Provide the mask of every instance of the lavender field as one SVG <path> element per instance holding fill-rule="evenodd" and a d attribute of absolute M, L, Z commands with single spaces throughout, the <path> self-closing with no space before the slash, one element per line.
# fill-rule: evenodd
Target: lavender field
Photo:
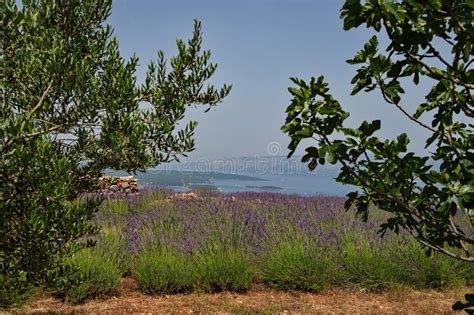
<path fill-rule="evenodd" d="M 343 209 L 345 199 L 341 197 L 288 195 L 273 193 L 259 193 L 251 192 L 227 194 L 214 192 L 198 192 L 194 198 L 181 198 L 170 190 L 156 189 L 145 192 L 142 196 L 109 199 L 103 205 L 96 221 L 101 227 L 96 247 L 83 250 L 68 260 L 68 264 L 80 271 L 62 288 L 69 301 L 77 301 L 115 291 L 122 276 L 130 276 L 136 279 L 141 291 L 148 294 L 167 294 L 197 291 L 211 292 L 226 291 L 246 291 L 251 285 L 260 284 L 282 290 L 300 290 L 318 292 L 333 287 L 361 288 L 378 291 L 401 286 L 415 288 L 441 288 L 471 284 L 474 278 L 474 267 L 439 254 L 427 257 L 417 242 L 403 233 L 399 235 L 388 233 L 381 238 L 378 233 L 379 223 L 384 214 L 375 211 L 366 224 Z M 81 279 L 76 286 L 74 277 Z"/>

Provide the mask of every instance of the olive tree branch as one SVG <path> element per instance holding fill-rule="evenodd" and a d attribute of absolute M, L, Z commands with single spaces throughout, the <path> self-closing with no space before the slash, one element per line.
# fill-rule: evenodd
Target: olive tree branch
<path fill-rule="evenodd" d="M 29 136 L 22 134 L 23 131 L 26 125 L 27 120 L 31 118 L 36 111 L 43 105 L 44 101 L 48 94 L 52 86 L 53 81 L 51 80 L 47 87 L 44 91 L 37 103 L 27 114 L 25 120 L 24 118 L 22 122 L 19 129 L 19 135 L 17 138 L 13 137 L 6 141 L 5 145 L 1 148 L 0 152 L 3 152 L 11 146 L 15 141 L 16 140 L 20 138 L 25 138 Z"/>

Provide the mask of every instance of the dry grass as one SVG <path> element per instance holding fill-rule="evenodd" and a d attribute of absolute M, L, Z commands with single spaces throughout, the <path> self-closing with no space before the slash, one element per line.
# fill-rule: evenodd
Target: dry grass
<path fill-rule="evenodd" d="M 398 289 L 383 293 L 372 293 L 361 291 L 339 289 L 329 290 L 321 294 L 315 294 L 299 292 L 284 292 L 272 290 L 264 287 L 255 286 L 248 292 L 244 294 L 227 293 L 211 294 L 195 293 L 183 295 L 157 296 L 155 298 L 138 293 L 135 281 L 129 278 L 122 279 L 121 287 L 116 296 L 93 300 L 81 305 L 71 305 L 49 297 L 40 298 L 15 311 L 15 313 L 44 314 L 83 314 L 87 313 L 106 314 L 128 314 L 133 313 L 152 314 L 453 314 L 451 306 L 455 300 L 462 299 L 463 295 L 474 288 L 451 289 L 442 291 L 427 290 L 417 291 L 405 289 Z"/>

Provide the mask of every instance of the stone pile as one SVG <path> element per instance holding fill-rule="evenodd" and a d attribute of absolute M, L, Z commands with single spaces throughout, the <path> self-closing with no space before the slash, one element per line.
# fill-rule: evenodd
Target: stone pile
<path fill-rule="evenodd" d="M 175 193 L 169 198 L 172 200 L 181 200 L 188 201 L 192 200 L 199 199 L 198 195 L 194 192 L 177 192 L 179 193 Z"/>
<path fill-rule="evenodd" d="M 102 193 L 106 195 L 117 194 L 139 194 L 139 190 L 138 183 L 137 179 L 133 176 L 104 176 L 99 178 L 99 186 Z"/>

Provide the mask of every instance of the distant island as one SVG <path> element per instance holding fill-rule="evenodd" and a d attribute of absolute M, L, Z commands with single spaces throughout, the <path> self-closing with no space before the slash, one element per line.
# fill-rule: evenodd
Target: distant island
<path fill-rule="evenodd" d="M 138 172 L 136 175 L 141 185 L 164 186 L 179 186 L 192 188 L 199 187 L 204 187 L 211 188 L 215 180 L 225 180 L 248 181 L 268 181 L 265 179 L 246 175 L 211 172 L 186 171 L 170 170 L 150 170 L 147 172 Z M 120 172 L 110 172 L 111 175 L 120 176 L 126 175 L 128 173 Z"/>
<path fill-rule="evenodd" d="M 247 185 L 246 188 L 252 189 L 265 190 L 275 191 L 280 190 L 284 190 L 284 188 L 272 185 L 260 186 Z"/>
<path fill-rule="evenodd" d="M 301 161 L 299 156 L 288 159 L 284 156 L 246 156 L 242 157 L 224 158 L 215 160 L 197 161 L 189 160 L 162 165 L 156 168 L 134 174 L 140 186 L 151 187 L 165 186 L 177 191 L 200 190 L 215 190 L 223 192 L 240 192 L 244 191 L 273 192 L 292 194 L 315 195 L 317 194 L 341 196 L 355 188 L 338 184 L 333 178 L 337 177 L 340 165 L 326 165 L 319 167 L 317 171 L 311 173 Z M 125 172 L 117 172 L 109 169 L 105 175 L 123 176 L 129 174 Z"/>

